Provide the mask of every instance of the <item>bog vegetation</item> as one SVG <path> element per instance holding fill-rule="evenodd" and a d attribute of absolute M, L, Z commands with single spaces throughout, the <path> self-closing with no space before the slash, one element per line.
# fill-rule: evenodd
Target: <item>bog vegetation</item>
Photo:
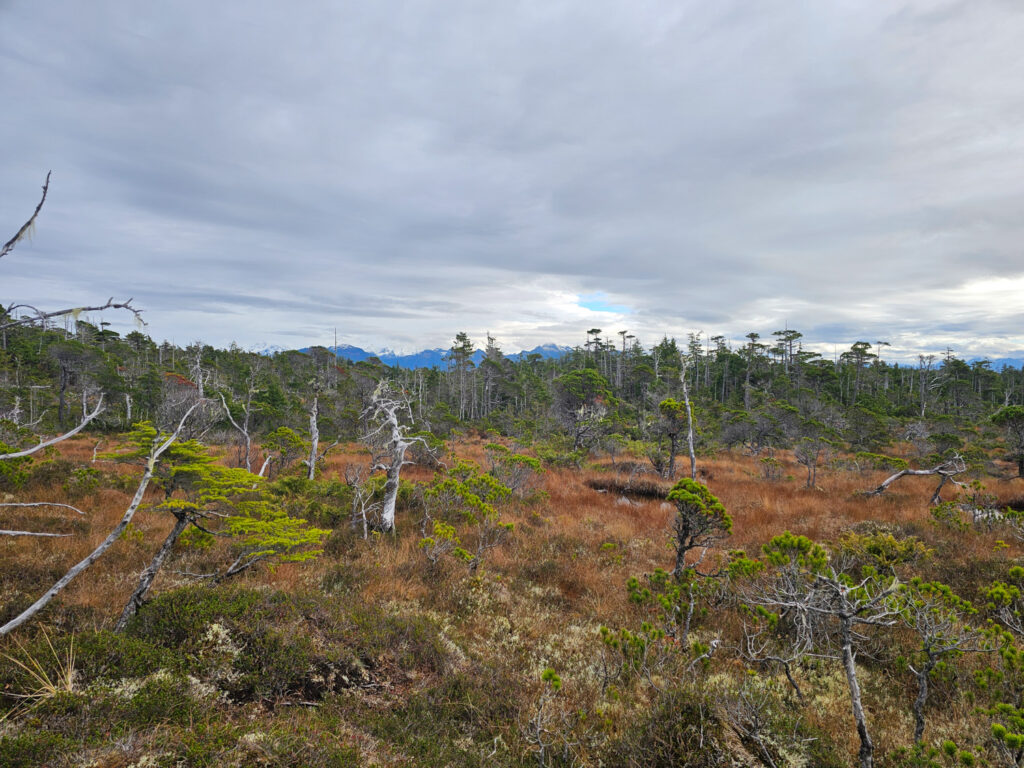
<path fill-rule="evenodd" d="M 0 766 L 885 766 L 1024 765 L 1024 373 L 960 360 L 952 352 L 908 366 L 884 361 L 882 342 L 857 342 L 834 361 L 805 351 L 798 332 L 786 329 L 732 348 L 721 338 L 666 339 L 647 349 L 624 331 L 609 339 L 593 328 L 578 347 L 559 359 L 505 357 L 492 337 L 478 366 L 470 337 L 457 334 L 445 369 L 393 370 L 376 361 L 342 362 L 325 348 L 263 356 L 239 350 L 155 343 L 143 327 L 122 336 L 78 311 L 8 306 L 0 321 Z M 135 311 L 111 300 L 107 311 Z"/>

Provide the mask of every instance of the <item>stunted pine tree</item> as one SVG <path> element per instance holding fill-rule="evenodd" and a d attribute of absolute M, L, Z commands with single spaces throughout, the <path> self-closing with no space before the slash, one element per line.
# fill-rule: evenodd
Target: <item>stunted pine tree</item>
<path fill-rule="evenodd" d="M 192 439 L 169 446 L 157 471 L 155 480 L 165 492 L 163 501 L 147 508 L 147 512 L 170 515 L 176 521 L 142 574 L 120 617 L 116 629 L 122 630 L 142 605 L 155 580 L 180 538 L 190 526 L 210 535 L 231 537 L 236 558 L 224 571 L 211 575 L 219 581 L 242 572 L 262 561 L 272 559 L 282 562 L 302 561 L 314 557 L 319 551 L 310 548 L 318 545 L 330 531 L 310 527 L 304 519 L 289 517 L 283 509 L 271 502 L 262 490 L 263 479 L 242 468 L 228 468 L 216 464 L 205 447 Z M 148 447 L 159 433 L 150 425 L 142 422 L 129 434 L 129 450 L 116 456 L 123 461 L 144 458 Z"/>

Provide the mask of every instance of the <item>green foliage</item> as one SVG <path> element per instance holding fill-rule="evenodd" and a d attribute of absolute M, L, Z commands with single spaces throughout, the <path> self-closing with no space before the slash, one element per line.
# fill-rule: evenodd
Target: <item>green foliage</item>
<path fill-rule="evenodd" d="M 106 478 L 101 471 L 90 467 L 75 467 L 61 487 L 72 500 L 80 499 L 96 493 Z"/>
<path fill-rule="evenodd" d="M 828 564 L 828 553 L 823 547 L 807 537 L 786 532 L 773 538 L 762 548 L 767 562 L 777 567 L 796 566 L 809 572 L 814 573 L 823 572 Z"/>
<path fill-rule="evenodd" d="M 24 485 L 29 476 L 28 469 L 33 460 L 30 456 L 0 461 L 0 490 L 14 490 Z M 19 448 L 0 441 L 0 454 L 16 452 Z"/>
<path fill-rule="evenodd" d="M 886 570 L 900 565 L 915 564 L 934 554 L 921 540 L 913 536 L 897 538 L 888 530 L 875 530 L 864 533 L 849 531 L 841 538 L 839 546 L 840 552 L 851 557 L 857 566 L 868 565 L 880 570 Z"/>
<path fill-rule="evenodd" d="M 73 752 L 78 744 L 62 735 L 42 730 L 25 730 L 19 733 L 0 735 L 0 764 L 8 768 L 37 768 L 41 766 L 56 764 L 56 760 Z"/>
<path fill-rule="evenodd" d="M 433 535 L 421 539 L 420 546 L 433 564 L 442 556 L 450 552 L 454 557 L 467 563 L 473 572 L 478 568 L 486 551 L 500 544 L 514 528 L 514 523 L 501 521 L 498 506 L 510 498 L 512 491 L 490 474 L 481 472 L 475 463 L 461 460 L 453 467 L 437 477 L 424 493 L 428 516 L 432 517 Z M 471 550 L 463 548 L 453 524 L 460 519 L 469 525 L 469 532 L 475 539 L 475 546 Z"/>
<path fill-rule="evenodd" d="M 701 516 L 715 521 L 716 525 L 727 534 L 731 532 L 732 526 L 732 520 L 719 500 L 702 483 L 685 478 L 678 481 L 667 495 L 667 500 L 674 503 L 681 515 L 692 516 Z"/>
<path fill-rule="evenodd" d="M 778 459 L 769 456 L 760 459 L 760 464 L 764 478 L 769 481 L 777 481 L 781 479 L 783 474 L 783 466 Z"/>
<path fill-rule="evenodd" d="M 868 469 L 893 472 L 897 472 L 909 468 L 909 464 L 905 459 L 864 451 L 860 451 L 855 454 L 855 459 L 857 466 L 863 469 Z"/>
<path fill-rule="evenodd" d="M 261 445 L 264 450 L 274 458 L 270 468 L 271 476 L 283 474 L 292 466 L 299 457 L 304 455 L 309 449 L 308 444 L 296 433 L 288 427 L 280 426 L 265 437 Z"/>
<path fill-rule="evenodd" d="M 687 478 L 678 481 L 667 495 L 667 500 L 675 504 L 677 511 L 673 524 L 673 535 L 676 558 L 674 572 L 678 577 L 684 569 L 696 569 L 697 563 L 686 563 L 687 553 L 695 549 L 701 549 L 701 560 L 709 548 L 730 535 L 732 528 L 732 519 L 718 499 L 702 484 Z"/>
<path fill-rule="evenodd" d="M 223 520 L 222 530 L 231 536 L 237 559 L 227 573 L 235 573 L 259 561 L 280 562 L 302 562 L 316 557 L 321 551 L 316 548 L 331 531 L 310 526 L 305 519 L 291 516 L 264 491 L 266 480 L 242 468 L 230 468 L 216 464 L 206 448 L 194 440 L 177 441 L 167 449 L 154 470 L 155 481 L 165 490 L 163 502 L 147 508 L 153 512 L 164 512 L 197 525 L 209 526 L 208 520 Z M 129 435 L 126 449 L 114 454 L 122 461 L 147 457 L 152 443 L 163 438 L 151 424 L 139 423 Z"/>
<path fill-rule="evenodd" d="M 562 685 L 562 681 L 560 677 L 553 668 L 548 667 L 542 672 L 541 679 L 542 681 L 547 683 L 553 691 L 557 691 L 561 689 Z"/>
<path fill-rule="evenodd" d="M 935 525 L 960 533 L 967 531 L 970 527 L 970 523 L 964 519 L 962 505 L 956 501 L 947 501 L 930 508 L 929 513 Z"/>
<path fill-rule="evenodd" d="M 468 563 L 473 560 L 473 555 L 463 548 L 454 526 L 446 523 L 442 520 L 434 520 L 432 525 L 433 535 L 422 538 L 418 545 L 432 564 L 437 564 L 445 554 L 451 553 L 455 559 Z"/>

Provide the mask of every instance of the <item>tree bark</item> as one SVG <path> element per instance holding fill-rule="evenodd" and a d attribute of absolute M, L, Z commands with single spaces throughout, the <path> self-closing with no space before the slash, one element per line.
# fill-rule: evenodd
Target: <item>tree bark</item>
<path fill-rule="evenodd" d="M 157 574 L 180 536 L 191 522 L 186 513 L 176 517 L 175 525 L 150 563 L 141 575 L 138 585 L 128 600 L 115 627 L 115 632 L 120 632 L 124 630 L 130 620 L 142 605 L 148 593 Z"/>
<path fill-rule="evenodd" d="M 911 668 L 917 678 L 918 688 L 918 693 L 912 708 L 915 722 L 914 739 L 915 743 L 919 744 L 923 742 L 923 736 L 925 728 L 924 708 L 926 703 L 929 691 L 928 677 L 936 664 L 930 657 L 920 672 Z"/>
<path fill-rule="evenodd" d="M 932 498 L 932 503 L 936 503 L 938 495 L 946 481 L 961 473 L 966 471 L 966 464 L 960 456 L 956 456 L 951 459 L 931 469 L 923 470 L 903 469 L 889 477 L 873 490 L 866 492 L 868 496 L 880 495 L 897 480 L 904 476 L 918 476 L 939 475 L 942 479 Z"/>
<path fill-rule="evenodd" d="M 685 363 L 682 369 L 681 378 L 688 425 L 687 440 L 689 454 L 691 473 L 691 480 L 696 481 L 697 472 L 696 467 L 696 460 L 694 444 L 694 436 L 693 419 L 686 374 L 687 370 Z"/>
<path fill-rule="evenodd" d="M 856 674 L 855 659 L 852 636 L 852 623 L 850 617 L 840 616 L 840 633 L 842 660 L 846 675 L 849 689 L 852 708 L 860 741 L 859 758 L 861 768 L 873 768 L 873 754 L 874 746 L 867 727 L 866 717 L 863 708 L 860 689 Z"/>
<path fill-rule="evenodd" d="M 308 473 L 307 477 L 311 481 L 315 479 L 315 474 L 318 452 L 319 435 L 317 419 L 318 417 L 318 395 L 314 397 L 310 412 L 310 422 L 311 448 L 308 461 Z"/>

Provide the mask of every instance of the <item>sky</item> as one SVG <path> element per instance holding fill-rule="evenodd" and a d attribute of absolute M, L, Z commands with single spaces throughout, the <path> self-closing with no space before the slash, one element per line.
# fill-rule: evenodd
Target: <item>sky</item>
<path fill-rule="evenodd" d="M 1019 0 L 719 0 L 331 1 L 277 2 L 0 0 L 0 241 L 14 233 L 35 207 L 47 170 L 54 176 L 33 237 L 0 262 L 0 299 L 52 309 L 133 297 L 155 339 L 248 347 L 348 343 L 375 350 L 444 347 L 463 329 L 480 343 L 488 331 L 509 351 L 545 343 L 580 344 L 594 327 L 610 338 L 625 329 L 647 344 L 692 332 L 740 339 L 750 331 L 800 330 L 811 347 L 843 350 L 857 340 L 888 340 L 887 358 L 953 349 L 960 356 L 1024 356 L 1024 9 Z M 101 319 L 131 331 L 130 317 L 109 310 Z"/>

